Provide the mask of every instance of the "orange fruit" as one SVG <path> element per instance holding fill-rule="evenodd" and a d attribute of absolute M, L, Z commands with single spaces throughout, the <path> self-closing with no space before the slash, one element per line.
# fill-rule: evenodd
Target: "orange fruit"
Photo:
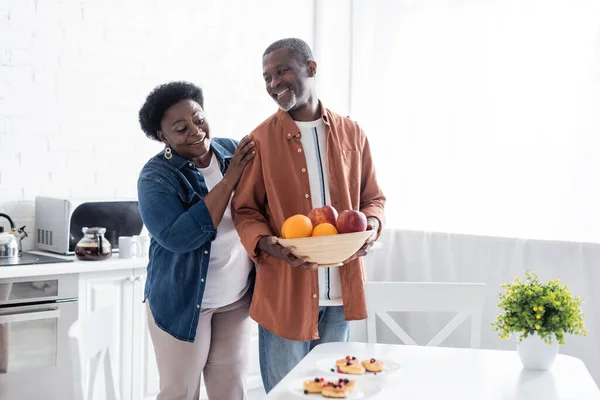
<path fill-rule="evenodd" d="M 286 219 L 282 227 L 282 234 L 283 238 L 290 239 L 297 238 L 310 237 L 313 230 L 312 222 L 307 216 L 300 214 L 296 214 Z"/>
<path fill-rule="evenodd" d="M 333 225 L 329 223 L 321 223 L 314 227 L 312 234 L 312 236 L 323 236 L 334 235 L 338 234 L 338 232 L 337 228 Z"/>

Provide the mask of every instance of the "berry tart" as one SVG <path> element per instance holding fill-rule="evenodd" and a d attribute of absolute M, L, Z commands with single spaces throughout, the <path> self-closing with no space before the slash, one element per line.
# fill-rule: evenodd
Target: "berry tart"
<path fill-rule="evenodd" d="M 361 362 L 361 364 L 364 368 L 365 370 L 370 372 L 377 373 L 382 372 L 384 367 L 384 363 L 382 361 L 371 358 L 370 360 L 366 360 Z"/>
<path fill-rule="evenodd" d="M 315 378 L 310 380 L 306 380 L 303 384 L 304 395 L 305 394 L 317 394 L 322 393 L 323 389 L 329 382 L 328 382 L 324 380 L 326 379 L 317 377 Z"/>
<path fill-rule="evenodd" d="M 323 397 L 328 398 L 346 398 L 356 386 L 356 382 L 345 379 L 340 379 L 336 382 L 329 382 L 323 389 L 321 393 Z"/>
<path fill-rule="evenodd" d="M 344 359 L 336 360 L 336 372 L 354 375 L 360 375 L 365 373 L 365 369 L 361 365 L 359 360 L 355 357 L 348 356 Z M 332 371 L 333 373 L 333 368 Z"/>

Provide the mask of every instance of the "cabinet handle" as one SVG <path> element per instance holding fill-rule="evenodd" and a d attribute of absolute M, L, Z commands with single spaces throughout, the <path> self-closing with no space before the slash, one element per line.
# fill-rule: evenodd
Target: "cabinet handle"
<path fill-rule="evenodd" d="M 27 313 L 18 314 L 14 314 L 4 315 L 0 316 L 0 324 L 32 321 L 36 320 L 60 318 L 60 310 L 56 309 L 56 310 L 43 311 Z"/>
<path fill-rule="evenodd" d="M 126 278 L 126 281 L 130 282 L 128 283 L 133 283 L 134 281 L 134 277 L 132 276 L 130 276 Z"/>
<path fill-rule="evenodd" d="M 140 282 L 141 280 L 141 276 L 136 276 L 138 277 L 135 277 L 134 281 Z"/>

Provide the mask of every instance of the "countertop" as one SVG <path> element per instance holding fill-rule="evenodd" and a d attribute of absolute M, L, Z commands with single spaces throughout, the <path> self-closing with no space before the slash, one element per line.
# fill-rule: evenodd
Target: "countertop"
<path fill-rule="evenodd" d="M 82 273 L 121 270 L 125 269 L 146 268 L 148 261 L 148 257 L 135 257 L 126 259 L 120 258 L 118 254 L 114 254 L 111 258 L 101 261 L 81 261 L 76 259 L 75 256 L 63 256 L 52 253 L 40 251 L 31 251 L 31 253 L 49 256 L 64 259 L 65 262 L 0 267 L 0 280 L 4 279 L 50 275 L 56 275 L 74 273 Z M 67 262 L 72 259 L 74 262 Z"/>
<path fill-rule="evenodd" d="M 122 270 L 127 269 L 146 268 L 148 263 L 148 257 L 134 257 L 126 259 L 120 258 L 118 254 L 114 254 L 111 258 L 103 261 L 83 261 L 77 260 L 75 256 L 66 256 L 44 251 L 28 251 L 29 253 L 43 255 L 58 258 L 62 258 L 66 262 L 12 266 L 4 266 L 0 267 L 0 280 L 13 278 L 43 276 L 48 275 L 56 275 L 74 273 L 80 273 L 110 271 Z M 381 247 L 381 243 L 375 243 L 373 250 L 377 250 Z"/>

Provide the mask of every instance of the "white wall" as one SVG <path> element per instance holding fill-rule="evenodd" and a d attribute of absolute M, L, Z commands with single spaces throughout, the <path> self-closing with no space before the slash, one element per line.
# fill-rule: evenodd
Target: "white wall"
<path fill-rule="evenodd" d="M 451 0 L 354 0 L 351 115 L 366 129 L 376 154 L 382 183 L 389 200 L 387 210 L 389 226 L 404 229 L 539 239 L 600 242 L 600 188 L 598 181 L 600 142 L 600 2 L 593 0 L 483 0 L 473 1 Z"/>
<path fill-rule="evenodd" d="M 275 110 L 275 106 L 265 93 L 261 73 L 261 54 L 272 41 L 294 35 L 314 44 L 314 5 L 312 0 L 291 1 L 191 0 L 174 2 L 139 0 L 0 0 L 0 211 L 9 214 L 19 226 L 26 224 L 32 232 L 34 215 L 33 202 L 36 195 L 87 197 L 136 197 L 137 176 L 145 161 L 163 147 L 146 138 L 139 128 L 137 113 L 146 96 L 154 86 L 172 80 L 190 80 L 205 87 L 205 106 L 213 135 L 240 138 Z M 33 245 L 30 240 L 24 244 L 27 249 Z"/>
<path fill-rule="evenodd" d="M 145 138 L 138 127 L 137 112 L 146 95 L 156 84 L 175 79 L 190 79 L 204 86 L 208 114 L 213 134 L 240 138 L 275 109 L 264 92 L 260 71 L 260 55 L 269 42 L 285 36 L 301 36 L 313 46 L 319 66 L 317 76 L 318 93 L 327 106 L 358 121 L 370 137 L 382 186 L 388 197 L 388 226 L 406 229 L 561 240 L 599 241 L 600 191 L 595 174 L 599 168 L 600 84 L 600 2 L 556 0 L 546 2 L 510 0 L 504 2 L 355 0 L 323 1 L 182 1 L 0 0 L 0 209 L 32 229 L 35 195 L 135 196 L 135 184 L 140 166 L 162 146 Z"/>

